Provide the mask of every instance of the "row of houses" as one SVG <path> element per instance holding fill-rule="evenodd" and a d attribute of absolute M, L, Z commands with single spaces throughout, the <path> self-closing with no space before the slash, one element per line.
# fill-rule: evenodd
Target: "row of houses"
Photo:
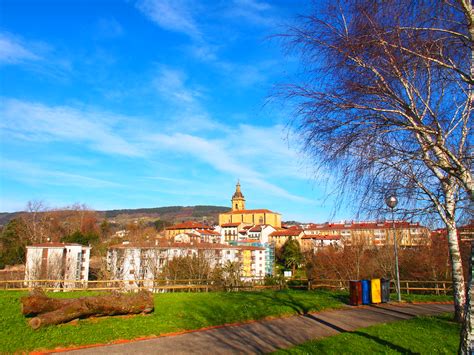
<path fill-rule="evenodd" d="M 430 230 L 418 223 L 412 223 L 405 221 L 392 221 L 372 222 L 347 222 L 298 225 L 278 227 L 267 224 L 250 224 L 241 222 L 227 223 L 213 227 L 195 222 L 188 222 L 180 223 L 166 229 L 165 238 L 178 238 L 184 240 L 192 240 L 226 244 L 249 240 L 272 244 L 277 248 L 281 247 L 287 241 L 293 239 L 298 241 L 303 251 L 315 251 L 320 248 L 330 245 L 336 246 L 362 244 L 377 247 L 387 245 L 393 245 L 393 228 L 394 226 L 398 244 L 402 247 L 415 247 L 425 245 L 429 242 Z"/>

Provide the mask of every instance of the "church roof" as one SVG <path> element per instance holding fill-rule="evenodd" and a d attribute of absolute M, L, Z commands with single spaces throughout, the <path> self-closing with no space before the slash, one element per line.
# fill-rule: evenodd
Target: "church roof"
<path fill-rule="evenodd" d="M 230 211 L 223 214 L 246 214 L 263 213 L 267 213 L 280 214 L 266 209 L 254 209 L 252 210 L 242 210 Z"/>

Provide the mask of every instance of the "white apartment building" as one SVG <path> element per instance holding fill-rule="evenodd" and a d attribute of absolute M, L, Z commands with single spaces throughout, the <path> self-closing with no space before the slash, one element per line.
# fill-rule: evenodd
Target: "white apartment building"
<path fill-rule="evenodd" d="M 88 282 L 90 254 L 91 247 L 73 243 L 51 243 L 36 244 L 26 247 L 25 281 L 29 288 L 38 285 L 33 281 L 42 280 L 52 280 L 47 284 L 51 287 L 74 288 L 77 281 Z"/>
<path fill-rule="evenodd" d="M 125 288 L 132 289 L 138 287 L 140 280 L 144 287 L 152 287 L 154 279 L 159 278 L 162 271 L 167 262 L 177 257 L 187 257 L 200 256 L 204 257 L 212 268 L 224 265 L 228 262 L 241 262 L 243 275 L 247 278 L 260 277 L 265 275 L 265 249 L 251 246 L 233 246 L 215 243 L 192 243 L 181 241 L 181 235 L 176 235 L 175 241 L 165 240 L 157 240 L 153 242 L 131 243 L 127 242 L 110 247 L 107 254 L 107 265 L 113 279 L 128 281 Z"/>

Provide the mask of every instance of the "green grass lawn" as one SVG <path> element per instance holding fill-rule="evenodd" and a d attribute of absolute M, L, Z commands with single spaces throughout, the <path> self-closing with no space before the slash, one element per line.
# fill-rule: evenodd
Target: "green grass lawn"
<path fill-rule="evenodd" d="M 453 296 L 451 295 L 434 295 L 426 294 L 428 295 L 418 294 L 402 294 L 401 296 L 402 300 L 409 303 L 414 302 L 453 302 Z M 390 298 L 392 301 L 396 301 L 398 299 L 396 294 L 392 294 L 391 293 Z"/>
<path fill-rule="evenodd" d="M 149 315 L 126 316 L 85 319 L 66 324 L 48 327 L 34 331 L 27 325 L 27 319 L 20 312 L 20 297 L 27 294 L 26 292 L 0 291 L 0 353 L 4 353 L 42 349 L 51 349 L 68 346 L 110 342 L 119 339 L 128 339 L 201 328 L 211 326 L 260 319 L 267 317 L 306 313 L 331 308 L 339 308 L 348 303 L 348 292 L 314 291 L 297 290 L 267 291 L 258 292 L 233 292 L 187 293 L 167 293 L 155 295 L 155 312 Z M 77 297 L 96 294 L 91 292 L 67 292 L 63 293 L 48 293 L 53 297 Z M 424 297 L 426 301 L 441 300 L 437 299 Z"/>
<path fill-rule="evenodd" d="M 118 339 L 128 339 L 174 332 L 268 317 L 310 312 L 330 308 L 342 307 L 347 297 L 345 293 L 322 291 L 303 291 L 288 290 L 284 291 L 188 293 L 155 294 L 155 312 L 149 315 L 85 319 L 62 325 L 46 327 L 35 331 L 28 326 L 27 320 L 20 312 L 20 297 L 27 294 L 26 292 L 0 291 L 0 353 L 23 351 L 38 349 L 50 349 L 66 346 L 109 342 Z M 53 297 L 76 297 L 92 294 L 84 292 L 70 292 L 66 293 L 49 293 Z"/>
<path fill-rule="evenodd" d="M 396 353 L 415 354 L 456 354 L 459 342 L 460 325 L 452 321 L 452 314 L 432 317 L 421 317 L 393 323 L 377 325 L 315 341 L 311 341 L 290 349 L 280 350 L 274 354 L 286 354 L 365 354 L 378 353 L 391 354 Z"/>

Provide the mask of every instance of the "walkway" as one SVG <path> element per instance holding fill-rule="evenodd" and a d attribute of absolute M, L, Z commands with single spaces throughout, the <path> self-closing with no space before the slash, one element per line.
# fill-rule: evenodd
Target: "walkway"
<path fill-rule="evenodd" d="M 107 345 L 69 351 L 74 354 L 164 354 L 207 354 L 260 353 L 270 352 L 282 348 L 290 347 L 312 339 L 316 339 L 376 324 L 408 319 L 412 318 L 418 315 L 431 315 L 453 311 L 453 306 L 444 304 L 405 304 L 401 305 L 387 304 L 358 307 L 349 307 L 339 310 L 332 310 L 303 315 L 249 323 L 241 325 L 233 325 L 175 335 L 111 345 Z"/>

